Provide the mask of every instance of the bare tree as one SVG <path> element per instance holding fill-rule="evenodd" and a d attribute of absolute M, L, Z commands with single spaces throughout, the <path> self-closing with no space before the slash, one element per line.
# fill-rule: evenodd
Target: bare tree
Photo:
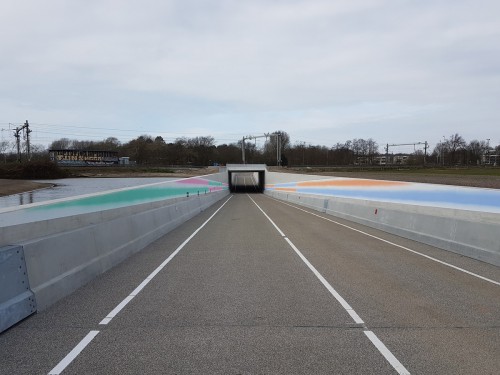
<path fill-rule="evenodd" d="M 371 138 L 370 138 L 365 142 L 367 142 L 368 154 L 369 159 L 370 157 L 370 162 L 373 163 L 373 159 L 378 153 L 378 144 Z"/>
<path fill-rule="evenodd" d="M 486 154 L 488 149 L 488 142 L 486 141 L 482 141 L 474 140 L 469 143 L 467 147 L 468 155 L 468 164 L 475 164 L 479 165 L 481 163 L 482 157 L 482 156 Z"/>
<path fill-rule="evenodd" d="M 239 144 L 224 144 L 217 146 L 216 153 L 216 161 L 222 164 L 233 163 L 237 163 L 241 162 L 241 140 Z"/>
<path fill-rule="evenodd" d="M 49 149 L 60 150 L 70 149 L 72 147 L 73 141 L 68 138 L 61 138 L 61 139 L 53 141 L 49 147 Z"/>
<path fill-rule="evenodd" d="M 449 159 L 451 164 L 458 162 L 457 157 L 457 152 L 460 150 L 465 149 L 466 145 L 466 143 L 462 136 L 461 136 L 457 133 L 455 134 L 450 136 L 450 138 L 446 141 L 446 145 L 450 155 Z"/>
<path fill-rule="evenodd" d="M 7 151 L 9 147 L 12 147 L 10 142 L 8 141 L 0 141 L 0 155 L 1 153 L 4 157 L 4 163 L 6 163 L 7 157 Z"/>
<path fill-rule="evenodd" d="M 105 150 L 109 151 L 113 151 L 118 150 L 121 145 L 121 142 L 115 137 L 107 137 L 102 143 L 105 148 Z"/>
<path fill-rule="evenodd" d="M 215 155 L 215 139 L 211 136 L 204 136 L 200 137 L 191 138 L 187 140 L 187 146 L 191 152 L 192 158 L 191 162 L 196 165 L 208 165 L 212 163 L 214 159 Z"/>

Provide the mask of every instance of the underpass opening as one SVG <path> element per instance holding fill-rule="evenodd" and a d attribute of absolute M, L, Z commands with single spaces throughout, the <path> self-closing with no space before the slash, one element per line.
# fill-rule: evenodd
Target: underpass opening
<path fill-rule="evenodd" d="M 255 193 L 264 193 L 265 177 L 265 172 L 228 172 L 229 174 L 228 178 L 230 191 L 233 193 L 246 193 L 250 192 Z"/>
<path fill-rule="evenodd" d="M 264 193 L 265 179 L 266 165 L 227 165 L 229 189 L 231 193 Z"/>

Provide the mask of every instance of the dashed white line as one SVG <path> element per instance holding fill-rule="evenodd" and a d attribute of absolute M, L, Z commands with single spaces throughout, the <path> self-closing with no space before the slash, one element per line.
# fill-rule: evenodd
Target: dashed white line
<path fill-rule="evenodd" d="M 355 311 L 347 302 L 331 285 L 307 259 L 293 243 L 280 229 L 255 201 L 248 195 L 248 196 L 252 201 L 279 232 L 289 245 L 321 282 L 332 295 L 342 306 L 351 317 L 357 324 L 365 324 L 364 322 Z M 372 331 L 369 331 L 364 325 L 364 333 L 369 338 L 372 343 L 397 372 L 401 375 L 409 375 L 410 373 L 397 359 L 383 343 L 378 338 Z"/>
<path fill-rule="evenodd" d="M 99 324 L 104 325 L 108 324 L 122 309 L 136 296 L 130 295 L 129 295 L 116 306 Z"/>
<path fill-rule="evenodd" d="M 221 210 L 232 197 L 230 196 L 206 221 L 183 242 L 174 252 L 143 281 L 135 288 L 133 292 L 120 302 L 98 325 L 106 325 L 143 289 L 176 255 L 211 219 Z M 71 352 L 66 355 L 47 375 L 60 375 L 65 369 L 85 348 L 97 335 L 100 331 L 90 331 Z"/>
<path fill-rule="evenodd" d="M 59 375 L 85 348 L 97 335 L 100 331 L 90 331 L 75 347 L 75 348 L 62 359 L 47 375 Z"/>
<path fill-rule="evenodd" d="M 500 286 L 500 282 L 493 280 L 472 272 L 451 264 L 430 256 L 411 249 L 376 236 L 336 221 L 314 213 L 288 203 L 282 201 L 275 198 L 270 198 L 278 202 L 296 209 L 325 220 L 346 228 L 364 235 L 378 240 L 380 241 L 399 248 L 417 255 L 424 257 L 428 259 L 449 267 L 472 276 L 483 280 L 496 285 Z"/>
<path fill-rule="evenodd" d="M 365 334 L 379 351 L 400 375 L 409 375 L 409 372 L 399 361 L 390 351 L 380 339 L 371 331 L 364 331 Z"/>

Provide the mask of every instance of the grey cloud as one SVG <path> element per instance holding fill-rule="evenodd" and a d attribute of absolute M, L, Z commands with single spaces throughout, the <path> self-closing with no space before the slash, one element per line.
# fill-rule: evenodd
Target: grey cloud
<path fill-rule="evenodd" d="M 207 132 L 231 129 L 231 118 L 242 120 L 241 113 L 246 113 L 248 120 L 241 123 L 242 131 L 258 122 L 270 130 L 277 125 L 301 135 L 312 129 L 319 132 L 334 128 L 340 138 L 361 128 L 370 137 L 386 137 L 416 124 L 425 121 L 420 131 L 427 131 L 430 138 L 457 131 L 452 127 L 465 118 L 483 122 L 484 138 L 500 137 L 500 131 L 491 125 L 500 118 L 493 103 L 499 99 L 500 39 L 500 5 L 495 1 L 400 1 L 393 0 L 309 1 L 141 1 L 32 2 L 3 1 L 0 10 L 0 23 L 3 30 L 0 37 L 0 50 L 5 58 L 0 64 L 1 96 L 10 100 L 0 102 L 2 113 L 24 118 L 31 113 L 18 103 L 27 96 L 33 107 L 32 116 L 45 117 L 44 121 L 61 121 L 67 113 L 77 113 L 93 122 L 113 111 L 111 118 L 120 123 L 120 102 L 112 99 L 119 92 L 119 97 L 158 96 L 148 106 L 148 116 L 166 116 L 161 104 L 162 98 L 175 97 L 185 103 L 177 108 L 174 127 L 186 123 L 205 121 L 201 112 L 190 110 L 189 102 L 205 102 L 206 120 L 210 124 L 215 106 L 224 120 L 217 127 L 207 126 Z M 136 110 L 135 118 L 140 118 L 144 107 L 131 104 L 123 114 Z M 448 129 L 434 134 L 438 124 Z"/>

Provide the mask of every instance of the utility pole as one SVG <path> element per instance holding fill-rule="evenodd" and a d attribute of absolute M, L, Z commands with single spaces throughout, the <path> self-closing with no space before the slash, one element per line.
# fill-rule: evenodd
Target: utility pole
<path fill-rule="evenodd" d="M 441 146 L 442 162 L 442 167 L 444 167 L 444 148 L 446 140 L 444 135 L 443 137 L 443 141 Z"/>
<path fill-rule="evenodd" d="M 17 128 L 16 127 L 14 134 L 14 135 L 16 138 L 17 153 L 18 157 L 17 158 L 18 162 L 21 162 L 21 158 L 20 141 L 20 135 L 21 129 Z"/>
<path fill-rule="evenodd" d="M 424 166 L 426 166 L 427 152 L 427 150 L 429 146 L 427 141 L 425 141 L 424 146 Z"/>
<path fill-rule="evenodd" d="M 29 135 L 33 131 L 29 129 L 29 124 L 27 119 L 24 125 L 24 126 L 26 130 L 25 132 L 26 138 L 27 151 L 28 161 L 32 160 L 31 159 L 30 144 L 30 139 Z"/>
<path fill-rule="evenodd" d="M 245 157 L 245 136 L 244 138 L 243 136 L 241 145 L 242 149 L 242 163 L 245 164 L 246 164 Z"/>
<path fill-rule="evenodd" d="M 276 138 L 277 160 L 277 166 L 281 166 L 281 133 L 279 132 L 277 133 L 275 133 Z"/>
<path fill-rule="evenodd" d="M 490 140 L 488 137 L 487 142 L 487 160 L 488 158 L 487 164 L 490 165 Z"/>
<path fill-rule="evenodd" d="M 266 138 L 266 142 L 268 137 L 276 137 L 277 141 L 276 146 L 276 150 L 277 166 L 281 166 L 281 133 L 277 132 L 279 133 L 265 133 L 264 135 L 254 136 L 250 135 L 242 138 L 242 160 L 243 164 L 246 164 L 245 155 L 245 140 L 250 140 L 254 139 L 255 140 L 259 138 Z"/>
<path fill-rule="evenodd" d="M 416 145 L 424 145 L 424 167 L 426 164 L 426 158 L 427 154 L 428 142 L 426 141 L 424 142 L 420 142 L 401 144 L 387 144 L 386 147 L 386 164 L 388 160 L 389 148 L 389 147 L 400 146 L 414 146 L 414 149 Z"/>
<path fill-rule="evenodd" d="M 29 130 L 29 124 L 27 119 L 25 123 L 25 124 L 20 127 L 17 127 L 14 131 L 14 135 L 16 139 L 17 152 L 18 156 L 18 162 L 21 162 L 21 156 L 20 137 L 20 133 L 23 132 L 24 139 L 26 139 L 27 151 L 28 160 L 31 160 L 30 149 L 30 142 L 29 135 L 31 132 L 30 128 Z"/>

